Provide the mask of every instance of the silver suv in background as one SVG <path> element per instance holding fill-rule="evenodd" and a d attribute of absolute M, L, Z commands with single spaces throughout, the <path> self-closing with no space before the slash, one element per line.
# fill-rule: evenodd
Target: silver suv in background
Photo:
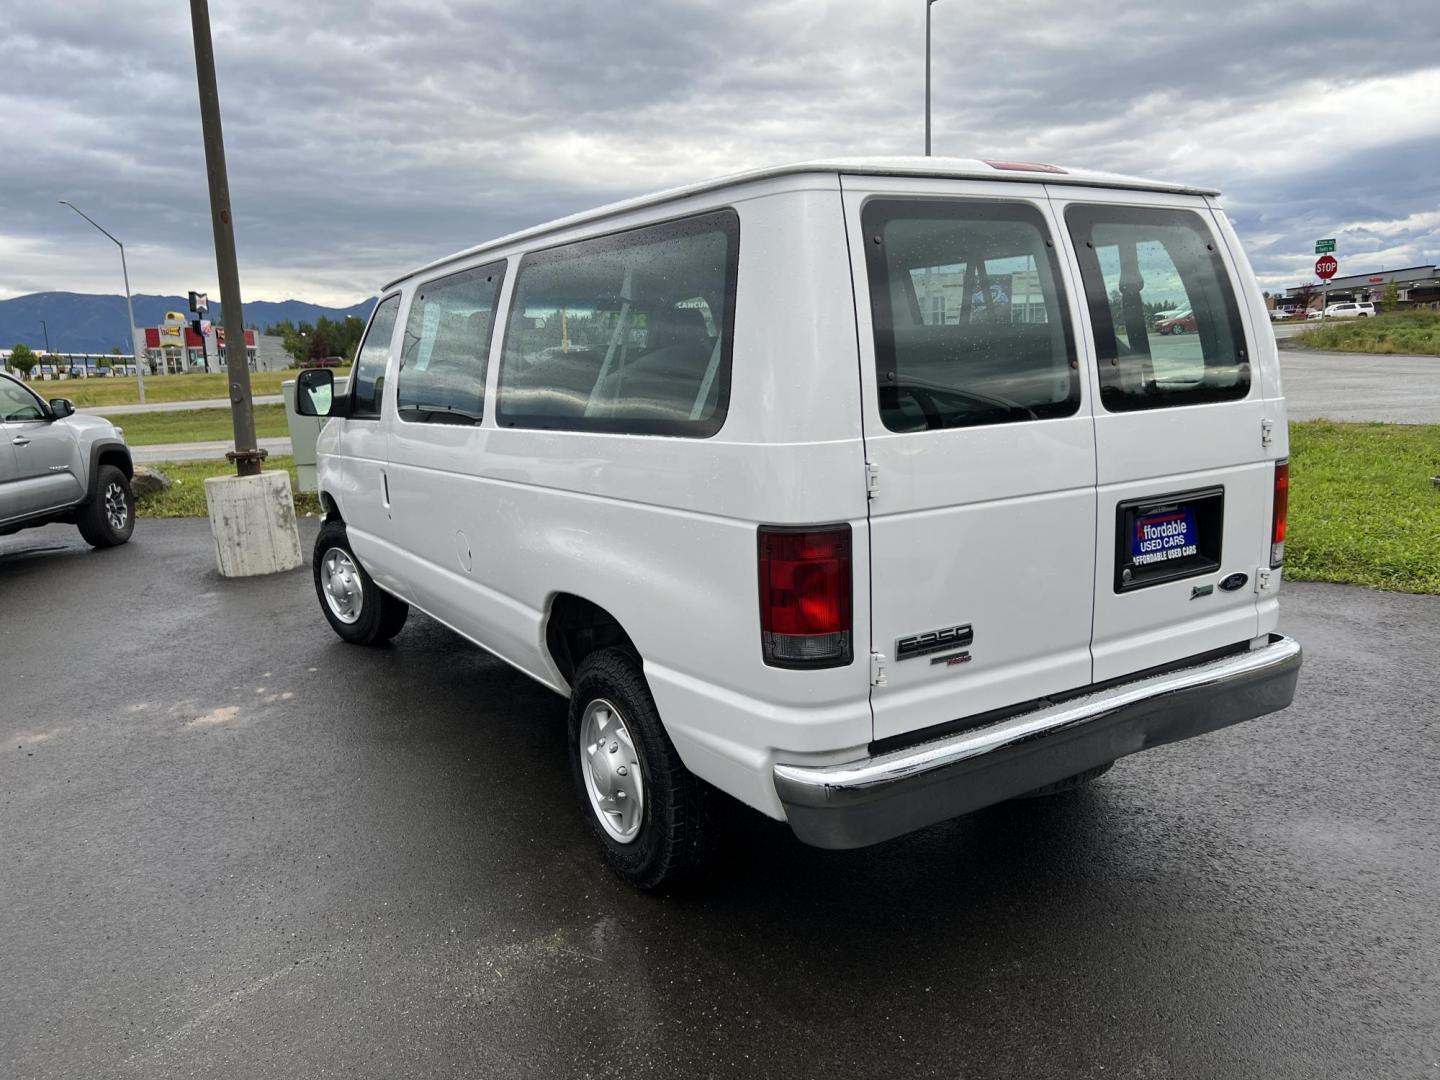
<path fill-rule="evenodd" d="M 85 540 L 95 548 L 119 545 L 129 540 L 134 526 L 133 464 L 121 430 L 104 418 L 77 414 L 71 401 L 58 397 L 47 402 L 16 378 L 0 372 L 0 535 L 55 522 L 76 524 Z"/>

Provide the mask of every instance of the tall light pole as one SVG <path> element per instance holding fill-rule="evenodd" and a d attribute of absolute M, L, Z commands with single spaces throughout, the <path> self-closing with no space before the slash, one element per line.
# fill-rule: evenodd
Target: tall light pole
<path fill-rule="evenodd" d="M 135 344 L 135 327 L 128 275 L 123 243 L 71 203 L 62 199 L 58 203 L 69 207 L 119 247 L 122 263 L 122 272 L 124 279 L 129 329 L 129 338 L 132 356 L 135 361 L 139 401 L 145 403 L 145 394 L 143 378 L 143 365 Z"/>
<path fill-rule="evenodd" d="M 48 327 L 45 320 L 41 318 L 42 329 L 44 336 L 46 353 L 50 353 L 50 342 L 48 336 Z"/>
<path fill-rule="evenodd" d="M 926 0 L 925 59 L 925 140 L 924 151 L 926 157 L 931 156 L 931 16 L 930 9 L 937 0 Z"/>

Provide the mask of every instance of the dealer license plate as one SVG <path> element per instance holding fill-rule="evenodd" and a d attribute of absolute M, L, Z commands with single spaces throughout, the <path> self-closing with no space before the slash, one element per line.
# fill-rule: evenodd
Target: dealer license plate
<path fill-rule="evenodd" d="M 1179 505 L 1136 517 L 1131 538 L 1131 563 L 1137 567 L 1163 564 L 1198 554 L 1199 536 L 1193 509 L 1187 505 Z"/>

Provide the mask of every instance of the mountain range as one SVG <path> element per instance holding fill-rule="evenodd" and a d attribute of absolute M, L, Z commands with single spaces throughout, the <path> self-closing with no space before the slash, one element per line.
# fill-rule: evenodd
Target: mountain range
<path fill-rule="evenodd" d="M 0 301 L 0 347 L 8 349 L 21 342 L 38 350 L 46 348 L 46 330 L 51 351 L 104 353 L 119 345 L 127 355 L 131 351 L 125 341 L 127 313 L 124 296 L 59 292 L 40 292 Z M 244 302 L 245 326 L 263 329 L 284 320 L 313 323 L 322 316 L 337 320 L 350 316 L 367 319 L 376 299 L 372 297 L 350 307 L 334 308 L 298 300 Z M 133 295 L 136 328 L 160 325 L 167 311 L 188 312 L 188 296 Z M 221 305 L 213 300 L 207 317 L 213 322 L 221 321 Z"/>

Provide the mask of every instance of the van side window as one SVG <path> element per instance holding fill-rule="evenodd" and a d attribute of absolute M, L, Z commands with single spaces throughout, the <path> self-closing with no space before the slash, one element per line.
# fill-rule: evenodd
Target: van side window
<path fill-rule="evenodd" d="M 1201 215 L 1189 210 L 1077 204 L 1067 208 L 1066 219 L 1080 264 L 1099 360 L 1102 405 L 1109 411 L 1118 412 L 1240 399 L 1249 394 L 1250 370 L 1244 334 L 1235 298 L 1213 236 Z"/>
<path fill-rule="evenodd" d="M 495 308 L 504 274 L 504 262 L 467 270 L 421 284 L 412 300 L 404 333 L 397 386 L 398 416 L 405 421 L 478 425 L 483 415 L 485 376 Z"/>
<path fill-rule="evenodd" d="M 385 374 L 391 351 L 391 343 L 398 313 L 400 297 L 396 294 L 386 298 L 378 304 L 357 354 L 351 376 L 351 418 L 379 418 Z"/>
<path fill-rule="evenodd" d="M 1062 292 L 1058 262 L 1041 213 L 1029 204 L 999 201 L 885 199 L 868 201 L 862 212 L 876 354 L 880 414 L 888 430 L 910 432 L 1072 416 L 1079 408 L 1080 388 L 1072 334 Z"/>
<path fill-rule="evenodd" d="M 721 428 L 728 407 L 739 234 L 739 216 L 730 209 L 526 254 L 520 263 L 502 351 L 496 415 L 498 424 L 517 427 L 709 437 Z"/>

